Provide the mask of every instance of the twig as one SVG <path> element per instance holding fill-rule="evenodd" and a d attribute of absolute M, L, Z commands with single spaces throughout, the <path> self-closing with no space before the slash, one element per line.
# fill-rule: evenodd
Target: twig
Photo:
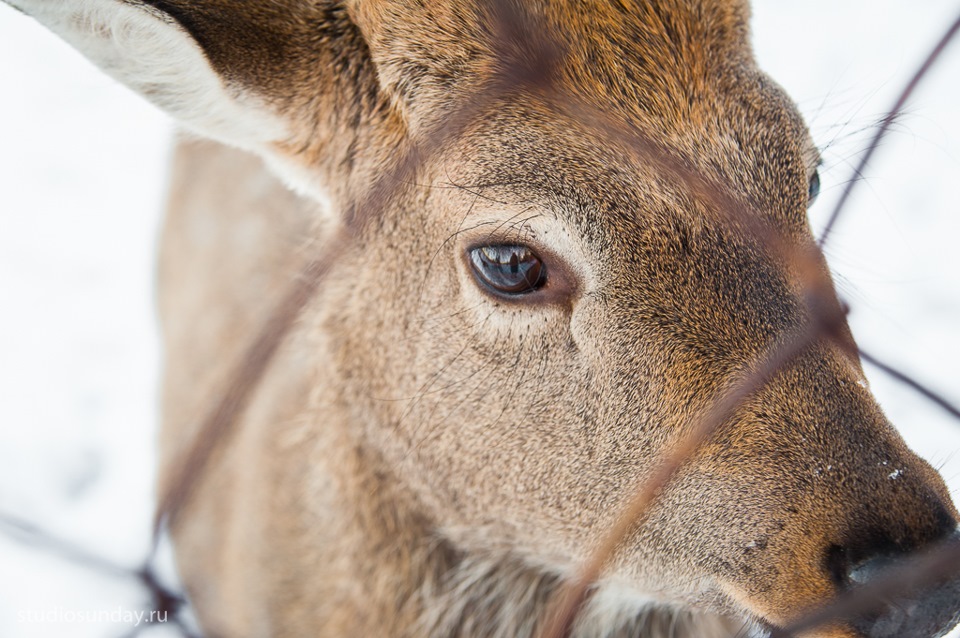
<path fill-rule="evenodd" d="M 960 29 L 960 14 L 958 16 L 912 76 L 884 118 L 854 171 L 854 175 L 862 176 L 870 160 L 892 124 L 899 115 L 908 100 Z M 861 180 L 857 179 L 848 181 L 844 189 L 818 239 L 818 244 L 821 248 L 825 245 L 849 198 L 855 187 Z"/>
<path fill-rule="evenodd" d="M 956 419 L 960 419 L 960 409 L 942 395 L 930 389 L 905 373 L 890 366 L 880 361 L 872 355 L 866 352 L 862 348 L 858 350 L 862 359 L 895 379 L 911 388 L 926 398 L 940 407 Z"/>

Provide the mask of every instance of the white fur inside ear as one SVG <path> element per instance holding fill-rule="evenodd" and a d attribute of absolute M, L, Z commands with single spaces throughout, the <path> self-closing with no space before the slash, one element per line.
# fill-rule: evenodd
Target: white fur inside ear
<path fill-rule="evenodd" d="M 287 128 L 278 116 L 270 112 L 261 100 L 241 89 L 226 85 L 210 64 L 200 47 L 188 33 L 170 17 L 151 7 L 131 1 L 113 0 L 5 0 L 10 4 L 36 19 L 64 39 L 108 73 L 178 119 L 182 124 L 200 134 L 234 146 L 255 150 L 287 137 Z"/>

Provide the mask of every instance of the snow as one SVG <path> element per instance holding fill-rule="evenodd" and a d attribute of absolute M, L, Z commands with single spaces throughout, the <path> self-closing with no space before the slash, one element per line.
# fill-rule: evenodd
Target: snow
<path fill-rule="evenodd" d="M 5 87 L 0 105 L 0 353 L 0 511 L 13 512 L 78 545 L 124 565 L 135 566 L 147 552 L 152 508 L 153 438 L 156 424 L 159 347 L 153 304 L 153 264 L 171 127 L 164 116 L 111 81 L 46 31 L 5 6 L 0 6 L 0 76 Z M 120 635 L 115 624 L 98 622 L 20 622 L 20 613 L 30 610 L 64 614 L 117 608 L 138 610 L 144 601 L 132 582 L 103 577 L 58 558 L 2 540 L 0 550 L 0 637 Z"/>
<path fill-rule="evenodd" d="M 0 5 L 0 151 L 0 495 L 0 511 L 13 512 L 118 563 L 133 566 L 146 553 L 152 501 L 153 441 L 156 429 L 159 348 L 153 298 L 153 267 L 172 126 L 165 116 L 100 73 L 52 35 L 9 8 Z M 955 44 L 926 80 L 876 157 L 826 249 L 842 294 L 852 307 L 850 322 L 861 346 L 960 404 L 960 248 L 960 218 L 954 180 L 960 178 L 960 83 L 960 44 Z M 822 224 L 878 120 L 915 67 L 956 14 L 956 0 L 847 2 L 763 0 L 755 3 L 755 44 L 760 62 L 800 104 L 825 155 L 822 196 L 812 212 L 815 226 Z M 130 583 L 96 575 L 37 550 L 29 549 L 0 537 L 0 636 L 26 637 L 119 635 L 130 626 L 111 622 L 24 622 L 23 610 L 49 611 L 49 619 L 94 610 L 135 610 L 142 601 Z M 910 390 L 868 367 L 870 386 L 909 444 L 941 470 L 956 498 L 960 495 L 960 424 Z M 147 635 L 174 635 L 160 628 Z"/>

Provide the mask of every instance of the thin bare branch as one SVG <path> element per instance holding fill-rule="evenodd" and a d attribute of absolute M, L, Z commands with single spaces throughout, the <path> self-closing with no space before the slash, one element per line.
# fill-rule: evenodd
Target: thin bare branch
<path fill-rule="evenodd" d="M 172 483 L 161 496 L 154 521 L 154 539 L 158 538 L 164 526 L 172 528 L 193 490 L 199 481 L 217 447 L 228 435 L 230 430 L 248 404 L 253 393 L 288 333 L 303 309 L 309 302 L 324 276 L 345 248 L 343 241 L 334 241 L 321 257 L 310 262 L 295 279 L 284 298 L 276 308 L 244 355 L 219 400 L 200 426 L 199 433 L 178 470 L 174 473 Z"/>
<path fill-rule="evenodd" d="M 912 76 L 884 118 L 854 171 L 854 175 L 859 176 L 863 175 L 866 167 L 893 123 L 899 115 L 916 89 L 960 30 L 960 14 L 957 17 Z M 855 179 L 847 182 L 846 186 L 835 206 L 818 240 L 818 245 L 823 248 L 840 217 L 855 187 L 861 180 Z"/>
<path fill-rule="evenodd" d="M 862 359 L 900 382 L 906 385 L 940 407 L 956 419 L 960 419 L 960 409 L 941 394 L 929 388 L 905 373 L 887 364 L 882 362 L 872 355 L 866 352 L 862 348 L 858 350 Z"/>
<path fill-rule="evenodd" d="M 127 567 L 97 555 L 71 542 L 56 536 L 28 521 L 7 513 L 0 513 L 0 530 L 9 538 L 19 543 L 32 546 L 57 556 L 67 561 L 90 569 L 111 577 L 123 577 L 138 578 L 137 568 Z"/>
<path fill-rule="evenodd" d="M 542 638 L 562 638 L 570 632 L 579 609 L 604 568 L 631 530 L 641 523 L 658 495 L 686 461 L 693 456 L 702 444 L 709 440 L 719 427 L 730 419 L 739 407 L 766 384 L 777 372 L 785 367 L 821 336 L 831 332 L 839 326 L 842 316 L 818 318 L 807 323 L 804 328 L 755 362 L 730 386 L 718 394 L 707 408 L 680 437 L 646 479 L 640 485 L 631 501 L 625 506 L 610 529 L 582 567 L 576 581 L 561 593 L 554 613 L 541 634 Z"/>

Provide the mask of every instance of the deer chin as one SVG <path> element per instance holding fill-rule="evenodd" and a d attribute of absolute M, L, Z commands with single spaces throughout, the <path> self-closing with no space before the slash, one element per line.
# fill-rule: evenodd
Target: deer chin
<path fill-rule="evenodd" d="M 661 598 L 623 584 L 603 581 L 597 584 L 580 609 L 568 634 L 568 638 L 600 638 L 604 636 L 631 636 L 683 638 L 761 638 L 769 635 L 769 626 L 761 619 L 734 613 L 728 614 L 716 613 L 699 606 Z M 536 570 L 524 574 L 516 570 L 517 561 L 482 566 L 460 582 L 443 605 L 431 608 L 444 610 L 439 614 L 428 614 L 421 625 L 425 629 L 457 635 L 478 618 L 484 618 L 486 629 L 500 635 L 531 636 L 540 635 L 529 625 L 530 619 L 540 616 L 542 621 L 547 621 L 561 595 L 564 579 Z M 480 579 L 478 575 L 488 576 L 494 573 L 501 576 L 495 591 L 483 585 L 494 581 Z M 528 618 L 525 624 L 516 624 L 516 618 Z M 505 574 L 502 567 L 511 568 L 512 574 Z"/>
<path fill-rule="evenodd" d="M 429 589 L 436 604 L 428 605 L 417 625 L 418 635 L 470 635 L 480 621 L 488 635 L 517 636 L 539 636 L 542 624 L 556 612 L 565 592 L 578 579 L 580 560 L 522 549 L 521 543 L 491 542 L 489 534 L 478 535 L 475 528 L 445 529 L 435 536 L 430 554 L 442 563 L 433 563 L 431 573 L 443 572 L 440 583 L 433 583 Z M 693 588 L 697 591 L 685 593 L 667 587 L 651 589 L 630 575 L 611 572 L 592 585 L 566 638 L 600 638 L 606 636 L 640 636 L 652 638 L 759 638 L 769 635 L 771 625 L 722 592 L 715 580 L 706 579 Z"/>

